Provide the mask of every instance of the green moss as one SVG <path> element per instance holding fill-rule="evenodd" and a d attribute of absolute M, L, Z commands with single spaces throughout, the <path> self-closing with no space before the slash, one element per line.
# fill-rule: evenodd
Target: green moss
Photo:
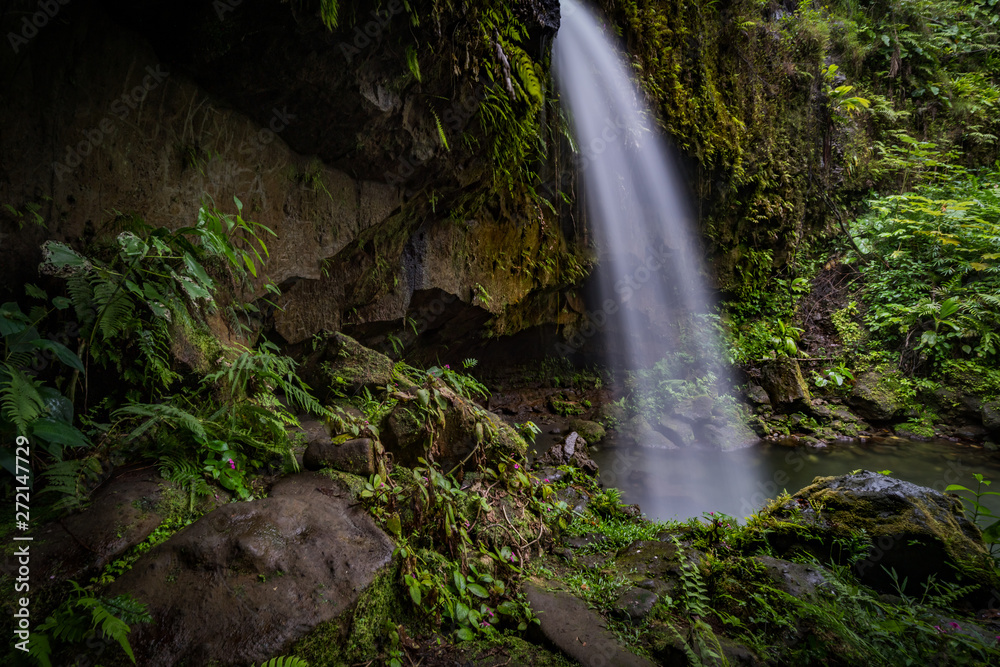
<path fill-rule="evenodd" d="M 405 620 L 400 602 L 405 593 L 399 585 L 401 568 L 397 562 L 381 571 L 367 590 L 362 594 L 354 608 L 329 621 L 318 626 L 304 638 L 294 645 L 291 654 L 304 659 L 315 665 L 330 667 L 341 667 L 378 660 L 387 636 L 387 625 L 394 627 Z"/>

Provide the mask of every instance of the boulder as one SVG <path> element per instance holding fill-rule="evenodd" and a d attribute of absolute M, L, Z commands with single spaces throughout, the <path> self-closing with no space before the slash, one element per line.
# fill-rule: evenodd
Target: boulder
<path fill-rule="evenodd" d="M 656 593 L 642 588 L 630 587 L 619 596 L 614 604 L 613 613 L 624 620 L 640 621 L 650 614 L 659 597 Z"/>
<path fill-rule="evenodd" d="M 695 445 L 697 441 L 693 428 L 690 422 L 676 417 L 672 415 L 664 415 L 660 417 L 656 426 L 656 430 L 662 433 L 673 443 L 682 447 L 689 447 Z"/>
<path fill-rule="evenodd" d="M 303 457 L 303 466 L 308 470 L 319 470 L 327 467 L 365 477 L 369 477 L 377 472 L 372 440 L 368 438 L 359 438 L 342 441 L 328 439 L 324 442 L 316 441 L 309 444 Z"/>
<path fill-rule="evenodd" d="M 728 420 L 717 419 L 704 425 L 702 429 L 706 443 L 722 451 L 728 451 L 748 447 L 758 443 L 760 439 L 750 426 L 737 419 Z"/>
<path fill-rule="evenodd" d="M 981 408 L 981 417 L 983 427 L 993 434 L 1000 434 L 1000 400 L 995 400 L 984 402 Z"/>
<path fill-rule="evenodd" d="M 671 441 L 666 435 L 651 427 L 647 420 L 640 415 L 636 415 L 630 419 L 621 427 L 620 432 L 623 439 L 637 446 L 658 449 L 679 449 L 678 445 Z"/>
<path fill-rule="evenodd" d="M 760 385 L 751 383 L 748 386 L 745 392 L 747 399 L 751 402 L 757 405 L 766 405 L 770 404 L 770 399 L 766 391 Z"/>
<path fill-rule="evenodd" d="M 602 425 L 593 421 L 578 419 L 574 419 L 569 422 L 567 426 L 572 431 L 579 433 L 582 438 L 591 445 L 595 445 L 605 437 L 606 431 Z"/>
<path fill-rule="evenodd" d="M 475 448 L 485 460 L 492 461 L 508 458 L 523 459 L 528 448 L 523 438 L 511 427 L 494 414 L 456 393 L 442 381 L 429 377 L 424 387 L 399 387 L 392 395 L 398 403 L 379 425 L 382 444 L 387 452 L 392 453 L 396 461 L 408 466 L 417 465 L 419 457 L 435 461 L 447 470 L 467 459 L 471 466 L 475 463 L 470 456 Z"/>
<path fill-rule="evenodd" d="M 862 471 L 855 474 L 836 477 L 817 477 L 811 485 L 795 493 L 790 500 L 763 513 L 779 521 L 771 527 L 776 531 L 768 538 L 780 553 L 804 549 L 826 558 L 837 539 L 851 538 L 862 530 L 871 540 L 866 557 L 855 563 L 854 569 L 861 582 L 886 592 L 897 592 L 888 572 L 894 569 L 901 583 L 905 578 L 907 593 L 922 593 L 924 585 L 933 574 L 939 580 L 981 584 L 981 590 L 971 597 L 978 599 L 1000 584 L 988 563 L 989 556 L 978 527 L 965 516 L 962 502 L 958 497 L 870 471 Z"/>
<path fill-rule="evenodd" d="M 848 402 L 861 416 L 870 421 L 885 421 L 891 419 L 900 413 L 904 406 L 897 393 L 901 377 L 897 371 L 889 372 L 869 371 L 858 376 L 851 393 L 848 398 Z"/>
<path fill-rule="evenodd" d="M 326 332 L 317 336 L 314 349 L 303 361 L 299 373 L 303 380 L 313 388 L 320 399 L 326 401 L 341 393 L 357 395 L 366 388 L 371 391 L 397 382 L 411 384 L 403 378 L 395 376 L 393 361 L 386 356 L 363 346 L 354 339 L 339 332 Z"/>
<path fill-rule="evenodd" d="M 814 566 L 791 562 L 767 556 L 757 556 L 755 559 L 765 570 L 777 587 L 794 597 L 803 600 L 816 598 L 821 590 L 832 593 L 833 589 L 828 580 L 824 569 Z"/>
<path fill-rule="evenodd" d="M 269 498 L 221 506 L 150 551 L 108 588 L 107 596 L 129 593 L 147 605 L 154 622 L 134 625 L 129 638 L 139 664 L 153 667 L 183 664 L 194 666 L 256 664 L 278 654 L 319 624 L 339 616 L 353 605 L 391 559 L 394 543 L 355 502 L 353 495 L 337 482 L 313 472 L 286 477 L 273 487 Z"/>
<path fill-rule="evenodd" d="M 164 519 L 158 509 L 162 500 L 164 488 L 169 486 L 155 470 L 145 467 L 136 470 L 119 469 L 95 492 L 91 504 L 84 510 L 53 522 L 32 533 L 34 540 L 30 543 L 32 588 L 39 591 L 50 585 L 56 585 L 68 579 L 84 581 L 86 577 L 99 573 L 107 564 L 146 539 Z M 3 572 L 10 574 L 16 573 L 18 569 L 17 558 L 8 554 L 4 559 Z M 185 509 L 187 497 L 184 493 Z"/>
<path fill-rule="evenodd" d="M 678 417 L 690 423 L 695 423 L 707 421 L 712 417 L 713 410 L 715 406 L 715 398 L 708 394 L 704 394 L 681 401 L 674 409 L 674 414 Z"/>
<path fill-rule="evenodd" d="M 799 366 L 796 360 L 785 357 L 770 360 L 764 364 L 761 374 L 761 385 L 767 394 L 774 409 L 783 412 L 807 411 L 811 403 L 811 397 L 808 386 L 803 377 Z"/>
<path fill-rule="evenodd" d="M 653 667 L 654 663 L 633 654 L 624 649 L 608 629 L 604 620 L 598 613 L 590 609 L 584 601 L 567 592 L 545 590 L 539 583 L 528 582 L 522 587 L 532 609 L 539 618 L 541 634 L 565 654 L 585 667 L 604 667 L 608 665 L 619 667 Z"/>

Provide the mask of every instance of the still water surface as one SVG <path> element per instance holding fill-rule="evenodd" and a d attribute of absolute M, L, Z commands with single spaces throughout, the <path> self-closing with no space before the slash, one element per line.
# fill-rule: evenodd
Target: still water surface
<path fill-rule="evenodd" d="M 821 448 L 764 442 L 752 447 L 725 453 L 705 450 L 672 450 L 616 446 L 612 438 L 607 439 L 592 454 L 599 465 L 603 484 L 621 489 L 624 502 L 638 504 L 650 519 L 684 519 L 714 510 L 744 519 L 784 489 L 792 493 L 810 484 L 814 477 L 846 474 L 858 469 L 877 471 L 889 470 L 894 477 L 942 491 L 950 484 L 961 484 L 975 489 L 976 483 L 972 475 L 977 472 L 996 482 L 993 490 L 1000 491 L 1000 454 L 987 451 L 981 447 L 945 441 L 915 441 L 892 437 L 840 441 Z M 1000 515 L 1000 502 L 986 502 Z"/>

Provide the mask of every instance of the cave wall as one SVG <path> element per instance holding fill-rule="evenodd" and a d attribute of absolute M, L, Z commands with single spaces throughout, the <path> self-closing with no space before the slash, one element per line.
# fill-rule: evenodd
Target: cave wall
<path fill-rule="evenodd" d="M 445 60 L 422 56 L 422 81 L 407 66 L 408 20 L 399 2 L 344 4 L 351 20 L 333 32 L 323 25 L 313 7 L 275 2 L 220 3 L 195 1 L 122 3 L 81 0 L 64 6 L 16 48 L 0 51 L 0 82 L 6 99 L 0 111 L 0 202 L 21 211 L 38 210 L 44 228 L 0 211 L 0 270 L 7 298 L 18 297 L 19 285 L 35 279 L 40 244 L 49 237 L 69 241 L 78 248 L 116 232 L 124 216 L 138 215 L 151 224 L 175 228 L 195 222 L 201 199 L 211 197 L 222 211 L 235 212 L 234 194 L 245 204 L 244 216 L 275 230 L 267 273 L 284 291 L 273 314 L 274 330 L 289 343 L 299 343 L 321 329 L 344 329 L 378 342 L 406 327 L 428 345 L 509 333 L 559 319 L 560 291 L 571 290 L 581 273 L 578 247 L 563 234 L 554 214 L 523 205 L 525 193 L 490 186 L 490 167 L 475 148 L 442 147 L 440 123 L 456 144 L 471 127 L 484 93 L 468 76 L 454 76 Z M 531 2 L 521 8 L 534 18 L 532 42 L 539 53 L 541 36 L 555 24 L 550 4 Z M 18 34 L 37 6 L 21 1 L 2 17 L 3 34 Z M 445 38 L 439 23 L 427 22 L 424 46 Z M 535 267 L 541 253 L 554 257 L 543 271 Z M 559 266 L 573 261 L 571 279 Z"/>

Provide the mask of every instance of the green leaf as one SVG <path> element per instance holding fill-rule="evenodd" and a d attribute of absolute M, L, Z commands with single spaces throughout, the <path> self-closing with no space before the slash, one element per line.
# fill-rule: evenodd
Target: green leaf
<path fill-rule="evenodd" d="M 453 571 L 453 580 L 455 584 L 457 590 L 462 594 L 466 589 L 466 577 L 462 573 L 457 570 Z"/>
<path fill-rule="evenodd" d="M 985 542 L 990 544 L 1000 542 L 1000 519 L 983 530 L 983 538 Z"/>
<path fill-rule="evenodd" d="M 457 631 L 456 635 L 460 641 L 472 641 L 475 637 L 473 631 L 468 628 L 462 628 Z"/>
<path fill-rule="evenodd" d="M 62 363 L 82 373 L 85 373 L 85 367 L 79 357 L 73 352 L 60 343 L 56 341 L 44 339 L 36 339 L 30 343 L 38 348 L 53 352 Z"/>
<path fill-rule="evenodd" d="M 485 599 L 489 597 L 489 595 L 485 588 L 484 588 L 478 584 L 469 584 L 468 589 L 472 594 L 480 598 Z"/>
<path fill-rule="evenodd" d="M 83 270 L 88 270 L 93 267 L 88 260 L 74 251 L 65 244 L 54 241 L 47 241 L 42 247 L 43 261 L 39 268 L 40 272 L 47 275 L 69 276 Z"/>
<path fill-rule="evenodd" d="M 48 442 L 70 447 L 85 447 L 91 444 L 83 433 L 68 423 L 47 417 L 43 417 L 32 422 L 31 427 L 32 435 Z"/>

